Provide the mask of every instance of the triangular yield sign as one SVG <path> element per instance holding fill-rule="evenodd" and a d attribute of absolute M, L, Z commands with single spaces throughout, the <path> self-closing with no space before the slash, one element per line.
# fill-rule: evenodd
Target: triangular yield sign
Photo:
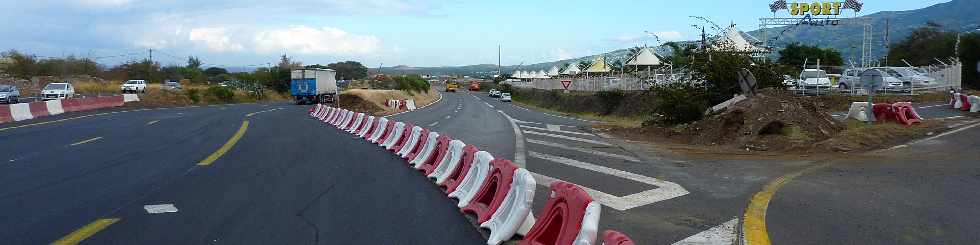
<path fill-rule="evenodd" d="M 565 80 L 561 81 L 562 85 L 566 91 L 568 89 L 572 82 L 571 80 Z"/>

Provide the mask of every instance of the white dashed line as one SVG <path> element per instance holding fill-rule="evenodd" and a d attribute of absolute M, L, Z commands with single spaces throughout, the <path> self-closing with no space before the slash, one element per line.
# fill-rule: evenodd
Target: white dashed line
<path fill-rule="evenodd" d="M 595 136 L 594 134 L 577 132 L 571 131 L 564 131 L 560 129 L 554 129 L 553 127 L 543 128 L 524 125 L 520 125 L 521 128 L 528 129 L 536 130 L 553 132 L 560 133 L 573 134 L 585 136 Z M 551 126 L 555 126 L 553 125 L 548 125 Z"/>
<path fill-rule="evenodd" d="M 634 157 L 616 154 L 610 153 L 589 149 L 580 148 L 569 146 L 562 144 L 543 141 L 530 139 L 526 139 L 528 143 L 541 145 L 567 150 L 576 151 L 584 153 L 602 156 L 611 158 L 615 158 L 635 162 L 640 162 L 640 160 Z"/>
<path fill-rule="evenodd" d="M 170 213 L 174 213 L 178 212 L 178 209 L 172 204 L 159 204 L 157 205 L 145 205 L 144 208 L 149 214 Z"/>
<path fill-rule="evenodd" d="M 428 127 L 432 127 L 437 125 L 440 123 L 438 122 L 434 122 L 430 124 L 429 123 Z"/>
<path fill-rule="evenodd" d="M 563 139 L 593 144 L 607 146 L 613 146 L 610 144 L 605 142 L 587 139 L 580 138 L 561 135 L 552 134 L 534 131 L 531 131 L 525 130 L 524 133 L 555 138 Z"/>

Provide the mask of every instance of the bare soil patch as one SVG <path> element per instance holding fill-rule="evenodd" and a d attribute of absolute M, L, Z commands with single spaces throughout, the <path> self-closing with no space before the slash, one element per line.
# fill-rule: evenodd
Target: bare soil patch
<path fill-rule="evenodd" d="M 430 89 L 429 93 L 420 93 L 410 94 L 407 92 L 399 90 L 380 90 L 358 89 L 352 89 L 343 92 L 340 96 L 340 107 L 355 111 L 363 112 L 378 116 L 393 114 L 402 111 L 398 109 L 387 107 L 387 100 L 414 100 L 418 107 L 430 104 L 439 98 L 438 92 Z"/>

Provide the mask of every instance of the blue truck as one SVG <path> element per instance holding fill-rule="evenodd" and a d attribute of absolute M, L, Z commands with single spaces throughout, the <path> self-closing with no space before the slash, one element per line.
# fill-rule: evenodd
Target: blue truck
<path fill-rule="evenodd" d="M 297 69 L 291 71 L 290 91 L 297 104 L 324 103 L 334 103 L 337 98 L 338 91 L 335 71 L 330 69 Z"/>

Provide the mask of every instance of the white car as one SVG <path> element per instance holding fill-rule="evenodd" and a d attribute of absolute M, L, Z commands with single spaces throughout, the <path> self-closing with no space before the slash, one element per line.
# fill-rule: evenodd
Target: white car
<path fill-rule="evenodd" d="M 896 72 L 888 72 L 889 70 L 885 68 L 871 68 L 879 71 L 882 75 L 883 84 L 879 91 L 900 92 L 906 92 L 910 90 L 908 83 L 904 82 L 895 76 Z M 849 90 L 855 88 L 860 88 L 864 85 L 861 82 L 861 76 L 867 68 L 852 68 L 846 70 L 838 83 L 838 89 L 843 90 Z"/>
<path fill-rule="evenodd" d="M 924 72 L 910 67 L 888 67 L 889 73 L 890 74 L 896 77 L 904 82 L 910 83 L 914 86 L 919 87 L 927 87 L 935 85 L 936 83 L 935 79 L 926 75 Z"/>
<path fill-rule="evenodd" d="M 50 83 L 43 88 L 41 93 L 42 95 L 42 100 L 55 100 L 71 98 L 75 96 L 75 91 L 73 86 L 69 83 Z"/>
<path fill-rule="evenodd" d="M 804 89 L 810 90 L 813 89 L 821 90 L 821 89 L 825 90 L 831 88 L 831 82 L 827 74 L 824 70 L 816 69 L 806 69 L 801 72 L 799 79 L 799 85 Z"/>
<path fill-rule="evenodd" d="M 129 80 L 122 84 L 121 89 L 122 93 L 132 92 L 133 93 L 145 93 L 147 84 L 145 80 Z"/>
<path fill-rule="evenodd" d="M 512 100 L 510 93 L 501 93 L 500 96 L 500 101 L 505 102 L 511 102 Z"/>

